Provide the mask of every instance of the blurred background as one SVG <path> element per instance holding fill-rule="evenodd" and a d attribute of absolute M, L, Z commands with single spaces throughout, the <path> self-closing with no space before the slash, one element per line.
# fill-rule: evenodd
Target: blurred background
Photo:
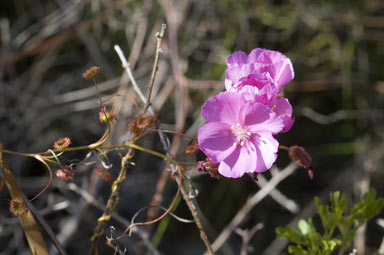
<path fill-rule="evenodd" d="M 225 58 L 235 50 L 248 52 L 257 47 L 280 51 L 291 59 L 295 70 L 295 79 L 284 87 L 284 94 L 294 107 L 295 124 L 290 131 L 277 137 L 281 145 L 302 145 L 313 157 L 314 179 L 310 180 L 305 169 L 300 168 L 279 184 L 275 192 L 283 197 L 269 195 L 254 207 L 238 227 L 242 229 L 250 229 L 260 222 L 265 226 L 253 235 L 248 244 L 248 254 L 287 254 L 285 242 L 275 236 L 275 227 L 290 224 L 296 226 L 297 219 L 312 217 L 316 209 L 312 202 L 315 195 L 327 202 L 329 191 L 340 190 L 348 193 L 352 203 L 371 187 L 375 188 L 380 196 L 384 196 L 383 154 L 384 150 L 384 2 L 380 0 L 328 1 L 272 1 L 220 0 L 216 1 L 176 0 L 91 0 L 1 0 L 0 13 L 0 139 L 5 149 L 23 152 L 47 151 L 58 138 L 69 136 L 73 146 L 92 144 L 101 137 L 106 126 L 98 120 L 99 107 L 93 82 L 82 79 L 82 73 L 91 66 L 101 66 L 101 72 L 95 77 L 103 99 L 126 92 L 138 99 L 113 47 L 117 43 L 125 53 L 136 81 L 146 94 L 155 55 L 156 35 L 164 22 L 167 26 L 152 98 L 152 103 L 163 128 L 196 136 L 198 129 L 204 122 L 200 115 L 200 106 L 210 97 L 224 90 Z M 104 205 L 110 193 L 111 183 L 94 174 L 94 154 L 83 152 L 67 153 L 60 158 L 63 164 L 76 164 L 76 175 L 72 184 L 56 178 L 48 190 L 33 203 L 50 226 L 69 254 L 86 254 L 90 246 L 89 239 L 102 212 L 95 204 Z M 213 242 L 249 198 L 261 188 L 249 175 L 239 179 L 215 179 L 194 169 L 189 172 L 191 193 L 198 193 L 195 199 L 209 238 Z M 167 208 L 177 189 L 175 182 L 162 173 L 166 162 L 147 154 L 137 152 L 120 193 L 120 202 L 115 211 L 128 220 L 141 208 L 150 204 L 160 181 L 165 179 L 162 204 Z M 162 223 L 139 229 L 146 232 L 161 254 L 203 254 L 205 248 L 195 224 L 187 224 L 168 217 Z M 9 211 L 10 196 L 4 185 L 0 194 L 0 254 L 28 254 L 28 246 L 16 217 L 12 217 Z M 30 198 L 37 194 L 48 181 L 48 173 L 40 163 L 29 158 L 5 155 L 22 191 Z M 129 122 L 138 112 L 128 97 L 121 96 L 107 102 L 107 106 L 114 109 L 118 115 L 108 144 L 117 144 L 127 141 Z M 376 254 L 383 239 L 384 229 L 375 218 L 357 234 L 354 246 L 363 254 Z M 126 254 L 148 254 L 141 238 L 135 234 L 119 240 L 121 247 L 127 247 Z M 240 254 L 242 237 L 233 232 L 217 254 Z M 172 143 L 172 153 L 180 160 L 195 160 L 184 155 L 184 148 L 191 140 L 167 134 Z M 141 146 L 164 152 L 157 134 L 152 132 L 139 142 Z M 124 151 L 116 150 L 108 153 L 111 175 L 115 178 L 119 169 L 120 158 Z M 114 235 L 120 235 L 126 226 L 115 219 L 107 222 L 105 235 L 110 235 L 109 226 L 116 227 Z M 280 171 L 290 164 L 286 151 L 280 151 L 276 166 Z M 181 201 L 174 213 L 180 217 L 192 219 L 185 202 Z M 113 254 L 113 250 L 105 245 L 102 238 L 100 254 Z M 79 194 L 84 190 L 97 201 L 92 204 Z M 136 221 L 146 220 L 146 213 L 141 213 Z M 262 175 L 267 180 L 272 178 L 270 171 Z"/>

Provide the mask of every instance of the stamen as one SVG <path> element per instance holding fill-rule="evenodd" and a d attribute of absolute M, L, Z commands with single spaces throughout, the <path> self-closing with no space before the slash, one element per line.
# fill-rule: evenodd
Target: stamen
<path fill-rule="evenodd" d="M 231 129 L 236 138 L 235 142 L 233 143 L 233 147 L 236 147 L 237 145 L 244 146 L 246 141 L 251 137 L 252 133 L 249 131 L 243 128 L 240 123 L 238 123 L 234 126 L 231 126 Z"/>

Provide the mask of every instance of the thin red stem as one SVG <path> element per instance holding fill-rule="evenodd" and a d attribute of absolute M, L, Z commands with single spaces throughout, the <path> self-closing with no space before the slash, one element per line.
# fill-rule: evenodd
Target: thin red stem
<path fill-rule="evenodd" d="M 126 228 L 122 235 L 124 236 L 129 230 L 135 226 L 143 225 L 147 225 L 155 223 L 159 221 L 167 215 L 172 209 L 175 204 L 180 193 L 180 185 L 178 189 L 178 190 L 170 206 L 162 215 L 155 219 L 150 221 L 144 222 L 140 222 L 131 224 L 131 225 Z"/>
<path fill-rule="evenodd" d="M 52 183 L 53 175 L 52 170 L 46 161 L 39 155 L 34 155 L 34 157 L 45 165 L 49 172 L 49 180 L 46 186 L 36 195 L 31 199 L 29 200 L 31 201 L 35 200 L 37 198 L 46 191 L 51 184 Z"/>

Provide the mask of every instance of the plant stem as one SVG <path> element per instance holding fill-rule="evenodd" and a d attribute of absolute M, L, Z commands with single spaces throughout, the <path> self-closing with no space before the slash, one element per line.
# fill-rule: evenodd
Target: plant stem
<path fill-rule="evenodd" d="M 193 203 L 186 191 L 185 191 L 182 180 L 182 174 L 180 170 L 180 168 L 175 175 L 175 179 L 182 193 L 184 199 L 188 206 L 189 210 L 190 210 L 198 229 L 200 233 L 200 236 L 204 243 L 210 255 L 214 255 L 215 254 L 211 246 L 211 244 L 204 230 L 201 222 L 197 214 L 196 208 Z"/>
<path fill-rule="evenodd" d="M 114 149 L 128 147 L 136 149 L 147 153 L 161 158 L 173 164 L 178 165 L 195 165 L 194 163 L 188 162 L 179 162 L 169 157 L 168 156 L 153 150 L 142 147 L 133 143 L 125 143 L 127 144 L 123 144 L 108 146 L 100 146 L 93 148 L 96 149 Z M 24 153 L 6 150 L 1 150 L 0 148 L 0 152 L 19 156 L 32 157 L 36 158 L 36 156 L 41 156 L 45 160 L 50 161 L 48 160 L 54 156 L 43 156 L 49 154 L 50 154 L 50 152 L 28 153 Z M 85 150 L 90 149 L 89 146 L 79 146 L 77 147 L 72 147 L 68 148 L 65 150 L 66 152 L 73 151 Z M 56 152 L 61 152 L 59 151 L 53 151 Z"/>
<path fill-rule="evenodd" d="M 150 82 L 148 90 L 148 94 L 146 102 L 144 109 L 144 113 L 146 113 L 147 110 L 150 105 L 151 95 L 155 79 L 156 74 L 158 69 L 159 56 L 161 52 L 161 45 L 164 35 L 166 27 L 166 24 L 162 24 L 161 30 L 159 34 L 158 32 L 157 39 L 157 43 L 155 57 L 154 63 L 150 80 Z"/>
<path fill-rule="evenodd" d="M 110 195 L 106 206 L 102 216 L 97 220 L 97 225 L 94 234 L 90 239 L 91 243 L 91 248 L 89 254 L 94 255 L 98 254 L 97 247 L 98 242 L 99 238 L 103 235 L 104 231 L 104 223 L 110 219 L 113 212 L 117 205 L 119 201 L 119 190 L 121 183 L 125 180 L 126 176 L 126 167 L 130 161 L 133 156 L 133 150 L 131 147 L 126 154 L 121 160 L 121 168 L 118 177 L 112 185 L 111 189 L 112 191 Z"/>
<path fill-rule="evenodd" d="M 28 210 L 23 214 L 18 216 L 20 222 L 23 229 L 30 248 L 32 255 L 48 255 L 49 253 L 48 249 L 41 233 L 38 227 L 37 228 L 37 223 L 30 210 Z M 2 169 L 5 184 L 6 184 L 12 198 L 13 199 L 18 199 L 22 201 L 26 205 L 24 197 L 17 184 L 12 173 L 5 160 L 2 153 L 0 151 L 0 169 Z M 0 150 L 2 149 L 2 145 L 0 142 Z"/>

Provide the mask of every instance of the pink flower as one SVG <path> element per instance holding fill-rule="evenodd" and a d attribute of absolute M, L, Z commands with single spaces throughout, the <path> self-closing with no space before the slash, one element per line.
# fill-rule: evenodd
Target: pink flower
<path fill-rule="evenodd" d="M 257 48 L 252 51 L 248 57 L 245 52 L 239 51 L 232 54 L 227 58 L 227 63 L 228 69 L 226 70 L 227 78 L 225 81 L 226 90 L 228 91 L 240 93 L 248 93 L 256 95 L 253 101 L 262 103 L 270 107 L 275 111 L 277 115 L 283 119 L 284 125 L 282 132 L 287 132 L 292 127 L 294 120 L 292 117 L 292 107 L 286 98 L 278 98 L 281 88 L 287 83 L 293 79 L 294 75 L 292 64 L 289 58 L 278 52 Z"/>
<path fill-rule="evenodd" d="M 246 52 L 238 51 L 228 56 L 226 62 L 228 67 L 226 71 L 227 80 L 226 83 L 226 87 L 230 86 L 230 85 L 236 88 L 241 85 L 247 83 L 246 81 L 253 80 L 257 83 L 261 80 L 270 80 L 272 82 L 279 92 L 284 85 L 291 81 L 294 77 L 294 73 L 292 64 L 289 58 L 279 52 L 259 48 L 256 48 L 247 56 Z M 255 74 L 257 76 L 251 76 Z M 245 81 L 244 80 L 245 77 L 247 77 Z"/>
<path fill-rule="evenodd" d="M 272 135 L 279 133 L 283 128 L 283 120 L 269 107 L 261 103 L 249 100 L 252 95 L 245 93 L 222 92 L 216 96 L 209 98 L 202 108 L 202 115 L 208 123 L 201 127 L 198 134 L 198 141 L 200 149 L 210 158 L 213 163 L 220 163 L 218 170 L 220 174 L 227 177 L 238 178 L 249 172 L 251 173 L 267 171 L 275 161 L 277 157 L 278 143 Z"/>

